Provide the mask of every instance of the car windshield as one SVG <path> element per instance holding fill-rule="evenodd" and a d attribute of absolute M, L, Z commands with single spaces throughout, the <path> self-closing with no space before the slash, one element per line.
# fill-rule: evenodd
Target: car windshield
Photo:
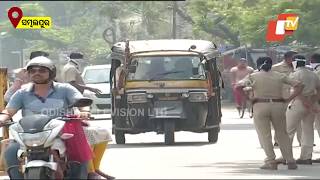
<path fill-rule="evenodd" d="M 101 69 L 88 69 L 86 70 L 83 78 L 84 78 L 84 82 L 87 84 L 92 84 L 103 83 L 107 83 L 109 82 L 110 68 L 105 68 Z"/>
<path fill-rule="evenodd" d="M 131 65 L 137 66 L 135 73 L 129 73 L 128 80 L 180 80 L 201 79 L 205 79 L 205 72 L 202 65 L 200 58 L 197 56 L 171 56 L 167 57 L 143 57 L 135 58 L 131 61 Z"/>

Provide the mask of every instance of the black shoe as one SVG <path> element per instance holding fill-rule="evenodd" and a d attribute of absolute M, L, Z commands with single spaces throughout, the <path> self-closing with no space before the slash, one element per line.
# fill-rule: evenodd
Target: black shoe
<path fill-rule="evenodd" d="M 296 162 L 298 164 L 311 165 L 312 165 L 312 160 L 310 159 L 301 160 L 303 159 L 297 159 Z"/>
<path fill-rule="evenodd" d="M 285 159 L 281 157 L 282 158 L 279 158 L 275 159 L 275 160 L 277 164 L 281 164 L 286 165 L 287 163 Z"/>
<path fill-rule="evenodd" d="M 280 145 L 276 142 L 275 141 L 274 146 L 278 146 Z"/>

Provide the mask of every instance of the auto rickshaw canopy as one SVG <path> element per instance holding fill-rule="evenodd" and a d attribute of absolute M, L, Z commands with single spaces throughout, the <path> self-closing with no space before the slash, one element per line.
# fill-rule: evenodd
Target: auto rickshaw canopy
<path fill-rule="evenodd" d="M 209 41 L 203 40 L 176 39 L 164 39 L 162 40 L 143 40 L 135 41 L 119 42 L 113 45 L 112 49 L 111 58 L 114 59 L 119 59 L 123 64 L 125 60 L 126 54 L 131 56 L 144 54 L 145 55 L 159 54 L 164 55 L 173 55 L 175 50 L 177 54 L 185 53 L 186 54 L 190 53 L 191 54 L 200 53 L 204 55 L 208 60 L 220 55 L 217 49 L 215 44 Z M 128 47 L 127 52 L 126 51 L 126 46 Z"/>

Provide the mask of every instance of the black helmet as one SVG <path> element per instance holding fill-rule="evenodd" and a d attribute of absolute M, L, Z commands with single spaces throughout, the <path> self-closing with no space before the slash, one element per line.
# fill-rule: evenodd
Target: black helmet
<path fill-rule="evenodd" d="M 27 71 L 28 70 L 33 66 L 37 66 L 44 67 L 48 69 L 50 73 L 50 79 L 54 79 L 56 75 L 56 68 L 54 64 L 49 58 L 43 56 L 40 56 L 36 57 L 30 60 L 26 66 Z"/>
<path fill-rule="evenodd" d="M 39 56 L 43 56 L 48 57 L 49 55 L 49 53 L 42 51 L 34 51 L 32 52 L 31 52 L 30 56 L 30 60 L 34 58 Z"/>

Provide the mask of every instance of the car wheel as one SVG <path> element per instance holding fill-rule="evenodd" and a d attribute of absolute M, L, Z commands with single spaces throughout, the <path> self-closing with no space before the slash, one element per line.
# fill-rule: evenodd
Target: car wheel
<path fill-rule="evenodd" d="M 210 129 L 208 132 L 208 141 L 211 143 L 216 143 L 218 139 L 219 129 L 217 128 L 213 128 L 215 129 Z"/>
<path fill-rule="evenodd" d="M 115 130 L 115 135 L 116 143 L 119 144 L 125 144 L 125 133 L 123 131 Z"/>
<path fill-rule="evenodd" d="M 175 121 L 173 120 L 164 120 L 164 133 L 165 143 L 166 145 L 170 145 L 174 144 L 175 140 L 174 139 L 175 125 Z"/>

